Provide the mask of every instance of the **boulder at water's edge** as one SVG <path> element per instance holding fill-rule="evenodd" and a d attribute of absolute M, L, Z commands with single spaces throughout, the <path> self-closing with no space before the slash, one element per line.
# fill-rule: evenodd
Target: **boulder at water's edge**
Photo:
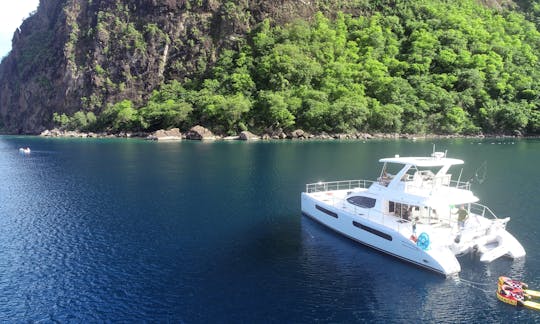
<path fill-rule="evenodd" d="M 248 131 L 242 131 L 239 135 L 239 139 L 242 140 L 259 140 L 260 138 L 259 136 L 252 133 Z"/>
<path fill-rule="evenodd" d="M 147 137 L 148 140 L 165 141 L 175 141 L 182 140 L 182 135 L 179 129 L 177 128 L 173 128 L 169 130 L 159 130 L 153 133 L 148 136 Z"/>
<path fill-rule="evenodd" d="M 186 134 L 186 138 L 192 140 L 215 140 L 216 136 L 209 130 L 199 125 L 192 127 Z"/>

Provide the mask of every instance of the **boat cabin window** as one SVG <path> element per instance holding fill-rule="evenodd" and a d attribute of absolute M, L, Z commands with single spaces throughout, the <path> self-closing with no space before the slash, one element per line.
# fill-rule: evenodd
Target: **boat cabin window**
<path fill-rule="evenodd" d="M 439 222 L 442 218 L 444 216 L 440 209 L 436 209 L 431 207 L 425 206 L 410 205 L 393 201 L 388 201 L 388 214 L 407 221 L 415 221 L 421 223 L 427 223 L 431 224 Z"/>
<path fill-rule="evenodd" d="M 352 204 L 363 208 L 371 208 L 375 207 L 376 199 L 368 197 L 362 196 L 353 196 L 348 198 L 347 197 L 347 201 Z"/>
<path fill-rule="evenodd" d="M 388 212 L 396 216 L 396 217 L 411 221 L 418 215 L 420 209 L 418 206 L 410 205 L 392 201 L 388 201 Z"/>

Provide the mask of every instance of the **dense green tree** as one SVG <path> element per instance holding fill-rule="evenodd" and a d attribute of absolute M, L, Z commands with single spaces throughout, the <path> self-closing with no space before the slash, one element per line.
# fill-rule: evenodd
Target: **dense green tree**
<path fill-rule="evenodd" d="M 114 131 L 127 131 L 140 129 L 141 123 L 138 112 L 133 106 L 132 102 L 128 100 L 124 100 L 111 106 L 101 115 L 108 119 L 103 120 L 103 122 L 111 124 L 110 130 Z"/>
<path fill-rule="evenodd" d="M 399 132 L 401 131 L 402 123 L 401 117 L 402 115 L 402 108 L 394 104 L 389 104 L 383 105 L 377 100 L 374 99 L 370 101 L 370 109 L 371 113 L 369 123 L 371 129 L 376 131 L 380 131 L 388 133 Z"/>
<path fill-rule="evenodd" d="M 295 117 L 291 112 L 291 108 L 287 100 L 287 92 L 275 92 L 262 90 L 258 95 L 258 100 L 257 104 L 259 121 L 265 125 L 275 128 L 279 128 L 290 129 L 295 123 Z"/>
<path fill-rule="evenodd" d="M 65 113 L 59 114 L 56 112 L 54 112 L 53 115 L 53 121 L 55 124 L 57 126 L 61 128 L 66 128 L 69 123 L 70 118 Z"/>
<path fill-rule="evenodd" d="M 367 129 L 367 122 L 369 115 L 368 101 L 363 95 L 351 93 L 347 95 L 339 98 L 330 105 L 329 124 L 331 131 L 336 132 L 350 132 L 356 130 L 363 130 Z"/>
<path fill-rule="evenodd" d="M 162 102 L 150 101 L 147 106 L 140 109 L 139 113 L 142 119 L 142 124 L 144 128 L 148 130 L 167 129 L 175 127 L 182 127 L 192 109 L 192 105 L 190 103 L 179 101 L 174 101 L 173 99 L 169 99 Z"/>
<path fill-rule="evenodd" d="M 71 119 L 70 124 L 70 128 L 73 129 L 86 129 L 88 126 L 89 122 L 85 113 L 81 111 L 79 111 L 75 113 Z"/>
<path fill-rule="evenodd" d="M 299 122 L 310 130 L 332 131 L 327 123 L 327 119 L 330 117 L 330 104 L 328 101 L 328 97 L 326 93 L 322 91 L 305 87 L 299 90 L 299 96 L 302 101 L 302 106 L 301 106 L 298 118 Z"/>
<path fill-rule="evenodd" d="M 62 129 L 69 130 L 75 130 L 90 131 L 95 129 L 97 121 L 96 115 L 92 112 L 88 112 L 78 111 L 71 117 L 64 114 L 53 113 L 53 121 L 56 125 Z"/>
<path fill-rule="evenodd" d="M 175 127 L 182 127 L 189 118 L 189 116 L 193 110 L 192 104 L 188 102 L 189 92 L 182 87 L 179 82 L 175 80 L 162 86 L 159 91 L 154 91 L 146 106 L 139 110 L 139 118 L 142 128 L 151 131 L 159 129 L 167 129 Z"/>
<path fill-rule="evenodd" d="M 526 126 L 528 125 L 530 112 L 529 113 L 528 108 L 526 102 L 519 103 L 509 103 L 501 106 L 495 113 L 495 118 L 496 122 L 500 128 L 515 131 L 521 132 L 525 130 Z"/>

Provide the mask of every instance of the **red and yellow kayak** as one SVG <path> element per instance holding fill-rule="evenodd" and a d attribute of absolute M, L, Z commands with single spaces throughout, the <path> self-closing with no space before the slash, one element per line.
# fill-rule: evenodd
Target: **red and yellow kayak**
<path fill-rule="evenodd" d="M 510 278 L 505 276 L 500 276 L 498 279 L 498 285 L 506 285 L 522 289 L 527 289 L 528 287 L 528 285 L 526 283 L 516 280 Z"/>
<path fill-rule="evenodd" d="M 512 287 L 522 289 L 525 294 L 535 298 L 540 298 L 540 291 L 537 291 L 528 289 L 528 284 L 525 283 L 517 280 L 512 279 L 508 277 L 502 276 L 500 276 L 498 280 L 498 286 L 505 285 Z"/>
<path fill-rule="evenodd" d="M 540 297 L 540 292 L 532 290 L 527 289 L 523 289 L 523 287 L 528 287 L 525 283 L 511 279 L 507 277 L 500 277 L 498 282 L 497 297 L 501 301 L 514 306 L 521 306 L 537 310 L 540 310 L 540 303 L 534 302 L 529 299 Z"/>

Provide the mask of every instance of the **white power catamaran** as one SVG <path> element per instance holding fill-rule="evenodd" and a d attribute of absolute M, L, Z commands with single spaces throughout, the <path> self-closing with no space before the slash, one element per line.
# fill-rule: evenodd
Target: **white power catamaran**
<path fill-rule="evenodd" d="M 403 260 L 447 276 L 460 272 L 461 268 L 457 256 L 473 252 L 478 253 L 482 262 L 490 262 L 502 256 L 517 258 L 525 256 L 525 250 L 515 237 L 505 229 L 506 225 L 510 218 L 499 219 L 489 208 L 478 203 L 479 199 L 470 191 L 470 181 L 452 180 L 452 175 L 448 171 L 452 166 L 464 164 L 462 160 L 446 157 L 446 152 L 435 152 L 429 157 L 402 157 L 384 158 L 378 161 L 384 163 L 377 181 L 357 180 L 312 183 L 306 185 L 306 191 L 301 194 L 301 208 L 303 214 L 358 242 Z"/>

